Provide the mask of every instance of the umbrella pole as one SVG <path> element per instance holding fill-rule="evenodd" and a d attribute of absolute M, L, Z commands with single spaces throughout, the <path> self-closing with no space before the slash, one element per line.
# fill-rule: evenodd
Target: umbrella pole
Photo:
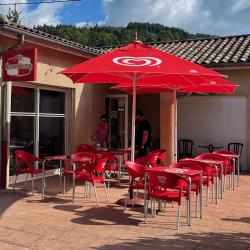
<path fill-rule="evenodd" d="M 131 134 L 132 132 L 131 137 L 131 161 L 134 162 L 135 156 L 135 127 L 136 105 L 136 78 L 134 75 L 133 80 L 133 99 L 132 116 L 132 127 Z"/>
<path fill-rule="evenodd" d="M 177 92 L 178 91 L 174 90 L 174 95 L 173 99 L 174 98 L 173 102 L 174 106 L 174 162 L 177 162 Z"/>

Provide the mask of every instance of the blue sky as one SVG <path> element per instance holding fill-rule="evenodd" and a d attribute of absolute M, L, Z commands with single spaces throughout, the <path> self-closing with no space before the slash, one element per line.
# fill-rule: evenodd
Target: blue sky
<path fill-rule="evenodd" d="M 29 26 L 47 24 L 71 24 L 80 26 L 89 25 L 94 25 L 97 23 L 101 25 L 126 26 L 130 21 L 134 21 L 156 23 L 160 23 L 169 26 L 179 27 L 193 33 L 205 33 L 219 35 L 232 35 L 250 33 L 250 0 L 81 0 L 80 2 L 64 3 L 48 4 L 29 6 L 21 5 L 18 7 L 22 14 L 22 24 Z M 21 2 L 33 2 L 36 0 L 0 0 L 0 3 Z M 8 13 L 8 7 L 0 7 L 0 13 Z"/>

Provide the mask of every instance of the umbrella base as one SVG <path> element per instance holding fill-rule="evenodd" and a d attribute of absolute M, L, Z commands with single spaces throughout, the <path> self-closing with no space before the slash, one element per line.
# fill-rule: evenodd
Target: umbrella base
<path fill-rule="evenodd" d="M 127 199 L 126 206 L 129 207 L 144 207 L 144 200 L 139 198 L 135 199 L 132 199 L 122 198 L 123 199 L 119 199 L 116 203 L 119 205 L 124 206 L 125 204 L 125 200 Z"/>

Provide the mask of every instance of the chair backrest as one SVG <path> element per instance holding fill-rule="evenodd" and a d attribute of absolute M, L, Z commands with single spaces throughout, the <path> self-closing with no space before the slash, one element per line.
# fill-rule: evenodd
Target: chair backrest
<path fill-rule="evenodd" d="M 180 139 L 182 140 L 178 140 L 178 153 L 179 157 L 178 157 L 179 159 L 186 155 L 187 156 L 191 156 L 193 151 L 193 141 L 189 139 Z"/>
<path fill-rule="evenodd" d="M 77 166 L 77 170 L 80 171 L 84 169 L 90 171 L 92 171 L 94 169 L 96 161 L 96 157 L 95 154 L 88 152 L 80 152 L 71 155 L 71 162 L 75 163 Z"/>
<path fill-rule="evenodd" d="M 104 176 L 105 174 L 105 168 L 108 162 L 108 158 L 104 158 L 100 159 L 97 159 L 94 169 L 97 174 L 99 175 L 97 176 L 106 177 Z"/>
<path fill-rule="evenodd" d="M 134 179 L 138 177 L 140 178 L 144 178 L 145 174 L 145 167 L 137 163 L 126 160 L 125 163 L 125 164 L 127 168 L 128 175 L 131 176 L 132 179 Z"/>
<path fill-rule="evenodd" d="M 198 164 L 202 169 L 203 173 L 203 175 L 208 176 L 213 175 L 211 174 L 215 171 L 213 171 L 213 167 L 210 165 L 204 162 L 199 162 L 199 161 L 192 158 L 186 158 L 184 159 L 180 162 L 194 163 Z"/>
<path fill-rule="evenodd" d="M 231 151 L 225 150 L 216 150 L 218 151 L 214 151 L 213 153 L 218 154 L 224 154 L 233 155 L 235 154 Z"/>
<path fill-rule="evenodd" d="M 149 192 L 153 192 L 161 190 L 172 189 L 177 189 L 181 191 L 182 190 L 188 187 L 188 182 L 187 178 L 171 173 L 170 173 L 163 171 L 156 171 L 152 170 L 154 171 L 148 171 L 148 180 L 149 180 L 148 184 Z"/>
<path fill-rule="evenodd" d="M 25 151 L 20 150 L 16 150 L 15 152 L 16 162 L 16 168 L 33 168 L 33 163 L 39 161 L 39 158 L 30 153 L 29 153 Z"/>
<path fill-rule="evenodd" d="M 147 162 L 153 165 L 156 165 L 158 162 L 160 153 L 157 149 L 156 151 L 151 151 L 149 152 Z"/>
<path fill-rule="evenodd" d="M 153 153 L 157 154 L 157 164 L 163 164 L 164 166 L 164 162 L 166 157 L 166 150 L 162 149 L 160 149 L 152 151 L 148 154 Z"/>
<path fill-rule="evenodd" d="M 234 153 L 235 154 L 242 156 L 241 155 L 243 147 L 243 144 L 242 143 L 238 143 L 234 142 L 235 143 L 229 143 L 228 146 L 228 150 Z"/>
<path fill-rule="evenodd" d="M 93 149 L 92 145 L 88 144 L 79 144 L 77 147 L 77 152 L 92 152 L 93 150 Z"/>
<path fill-rule="evenodd" d="M 175 163 L 171 165 L 171 167 L 182 168 L 196 170 L 203 170 L 199 163 L 198 163 L 194 161 L 182 161 Z"/>
<path fill-rule="evenodd" d="M 97 159 L 109 158 L 107 159 L 111 162 L 117 161 L 118 160 L 116 156 L 113 154 L 108 152 L 95 150 L 94 149 L 93 154 L 95 154 Z"/>
<path fill-rule="evenodd" d="M 200 155 L 195 158 L 195 159 L 200 160 L 215 160 L 224 161 L 226 158 L 220 155 L 213 153 L 204 153 Z"/>
<path fill-rule="evenodd" d="M 229 167 L 231 163 L 231 161 L 227 158 L 218 154 L 212 153 L 204 153 L 200 155 L 195 158 L 195 159 L 200 160 L 200 159 L 203 160 L 218 160 L 223 162 L 224 163 L 224 167 Z"/>

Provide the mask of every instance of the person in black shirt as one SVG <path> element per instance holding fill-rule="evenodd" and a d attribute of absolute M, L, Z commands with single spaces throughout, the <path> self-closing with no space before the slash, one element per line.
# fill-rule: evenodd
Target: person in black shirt
<path fill-rule="evenodd" d="M 135 147 L 137 151 L 137 157 L 141 157 L 147 155 L 150 150 L 152 142 L 152 132 L 151 125 L 148 120 L 146 120 L 142 111 L 141 110 L 137 110 L 136 113 L 137 128 L 136 130 Z"/>

